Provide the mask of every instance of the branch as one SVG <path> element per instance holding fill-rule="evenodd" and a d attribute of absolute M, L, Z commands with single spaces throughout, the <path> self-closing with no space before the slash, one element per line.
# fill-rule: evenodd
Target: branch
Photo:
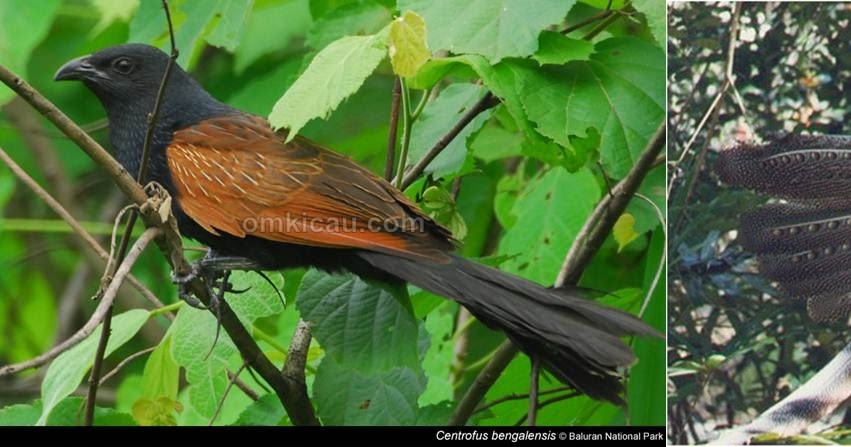
<path fill-rule="evenodd" d="M 389 183 L 392 179 L 396 147 L 398 126 L 398 121 L 400 110 L 401 88 L 401 80 L 396 76 L 392 93 L 392 98 L 387 151 L 385 163 L 384 177 Z"/>
<path fill-rule="evenodd" d="M 305 375 L 305 370 L 309 348 L 311 343 L 311 334 L 309 324 L 300 318 L 292 339 L 285 363 L 281 372 L 282 376 L 287 379 L 289 396 L 302 408 L 310 411 L 310 416 L 315 419 L 312 406 L 308 396 Z"/>
<path fill-rule="evenodd" d="M 0 64 L 0 80 L 28 102 L 82 149 L 107 172 L 119 188 L 135 203 L 140 206 L 146 203 L 147 196 L 143 189 L 112 156 L 54 105 L 23 80 Z M 229 306 L 223 301 L 220 308 L 222 325 L 239 350 L 242 356 L 254 370 L 258 372 L 275 391 L 295 425 L 317 425 L 318 421 L 313 416 L 312 410 L 300 407 L 289 400 L 286 394 L 287 386 L 286 380 L 264 354 Z M 146 224 L 160 228 L 163 236 L 155 241 L 174 271 L 179 275 L 185 276 L 192 268 L 183 256 L 182 243 L 174 217 L 170 215 L 164 223 L 156 210 L 142 207 L 142 217 Z M 198 278 L 188 284 L 190 291 L 206 305 L 210 305 L 210 297 L 207 289 Z M 0 369 L 1 377 L 5 369 Z"/>
<path fill-rule="evenodd" d="M 157 228 L 148 228 L 137 240 L 118 269 L 114 278 L 107 289 L 97 307 L 85 325 L 73 335 L 47 352 L 33 359 L 19 363 L 0 367 L 0 377 L 13 374 L 23 370 L 41 366 L 78 344 L 91 334 L 104 319 L 116 296 L 118 289 L 125 278 L 129 273 L 130 269 L 146 246 L 156 237 L 161 234 L 161 230 Z"/>
<path fill-rule="evenodd" d="M 482 112 L 499 104 L 499 99 L 489 92 L 464 114 L 458 122 L 411 168 L 405 173 L 401 182 L 399 189 L 403 190 L 410 186 L 425 170 L 428 165 L 433 161 L 472 120 Z"/>
<path fill-rule="evenodd" d="M 612 188 L 611 194 L 604 196 L 584 224 L 566 257 L 555 283 L 555 288 L 576 283 L 587 265 L 605 240 L 617 220 L 638 188 L 664 146 L 665 138 L 665 122 L 663 121 L 649 141 L 641 155 L 625 178 Z M 506 340 L 496 351 L 493 357 L 474 381 L 451 416 L 448 425 L 463 425 L 490 388 L 518 351 L 510 340 Z"/>

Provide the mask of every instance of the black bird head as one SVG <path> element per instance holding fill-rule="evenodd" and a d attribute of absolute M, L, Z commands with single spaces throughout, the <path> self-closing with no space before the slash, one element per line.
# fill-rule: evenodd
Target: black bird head
<path fill-rule="evenodd" d="M 120 163 L 133 174 L 137 172 L 149 114 L 153 111 L 158 92 L 169 61 L 169 56 L 155 47 L 142 44 L 125 44 L 104 49 L 93 54 L 73 59 L 61 67 L 55 75 L 54 80 L 80 80 L 98 97 L 107 113 L 111 142 Z M 192 125 L 205 119 L 236 112 L 232 108 L 218 101 L 211 96 L 178 65 L 174 64 L 167 87 L 162 97 L 160 111 L 155 126 L 152 164 L 158 162 L 158 152 L 168 144 L 174 131 Z M 152 170 L 160 168 L 154 164 Z"/>

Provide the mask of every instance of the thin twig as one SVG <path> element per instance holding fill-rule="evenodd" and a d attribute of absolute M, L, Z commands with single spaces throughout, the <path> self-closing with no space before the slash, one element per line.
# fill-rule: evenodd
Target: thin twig
<path fill-rule="evenodd" d="M 385 162 L 384 177 L 388 182 L 392 179 L 395 160 L 396 145 L 397 141 L 398 121 L 400 110 L 401 88 L 401 82 L 398 76 L 395 80 L 392 95 L 391 109 L 387 150 Z"/>
<path fill-rule="evenodd" d="M 122 360 L 119 364 L 106 374 L 100 379 L 100 384 L 101 386 L 112 377 L 118 373 L 125 366 L 137 358 L 152 352 L 156 349 L 156 345 L 142 350 L 128 356 Z"/>
<path fill-rule="evenodd" d="M 492 93 L 488 92 L 485 96 L 480 99 L 473 107 L 469 109 L 453 127 L 430 149 L 426 153 L 422 158 L 405 173 L 399 189 L 403 190 L 410 186 L 425 170 L 426 168 L 454 139 L 474 118 L 484 111 L 497 105 L 499 101 Z M 401 174 L 397 174 L 397 181 Z"/>
<path fill-rule="evenodd" d="M 407 165 L 407 160 L 411 135 L 413 122 L 410 103 L 410 92 L 405 82 L 400 77 L 401 92 L 402 124 L 403 128 L 402 139 L 396 177 L 394 179 L 392 183 L 399 189 L 404 190 L 401 183 L 405 169 Z"/>
<path fill-rule="evenodd" d="M 41 366 L 78 344 L 91 334 L 102 322 L 117 293 L 118 289 L 143 250 L 147 244 L 162 232 L 157 228 L 148 228 L 139 238 L 128 252 L 127 256 L 117 271 L 113 279 L 92 315 L 83 327 L 70 337 L 47 352 L 27 361 L 0 367 L 0 377 L 10 375 L 24 370 Z"/>
<path fill-rule="evenodd" d="M 0 147 L 0 158 L 21 181 L 26 185 L 44 202 L 71 227 L 75 234 L 85 242 L 102 260 L 106 261 L 109 255 L 103 247 L 83 227 L 61 204 L 46 191 L 30 176 Z M 127 281 L 135 288 L 150 302 L 157 308 L 162 307 L 163 303 L 146 287 L 136 278 L 130 274 Z"/>
<path fill-rule="evenodd" d="M 155 101 L 153 111 L 148 115 L 147 130 L 142 150 L 139 170 L 136 177 L 136 182 L 142 185 L 145 181 L 153 134 L 166 88 L 178 51 L 175 45 L 174 32 L 167 0 L 162 0 L 162 6 L 165 14 L 171 45 L 171 56 L 165 70 Z M 103 321 L 103 329 L 96 353 L 95 360 L 91 370 L 89 381 L 89 395 L 86 403 L 85 420 L 85 426 L 92 426 L 94 419 L 94 413 L 97 391 L 100 381 L 100 377 L 103 359 L 110 335 L 111 330 L 112 310 L 110 307 Z M 132 212 L 129 217 L 121 240 L 119 244 L 116 259 L 116 264 L 123 261 L 127 247 L 132 236 L 132 231 L 138 216 L 137 212 Z M 110 277 L 114 274 L 110 272 L 106 277 Z"/>
<path fill-rule="evenodd" d="M 610 9 L 614 0 L 609 0 L 605 10 L 598 13 L 575 24 L 568 27 L 561 31 L 561 33 L 566 35 L 583 27 L 589 24 L 606 18 L 614 12 Z"/>
<path fill-rule="evenodd" d="M 540 365 L 540 359 L 537 357 L 532 357 L 531 360 L 530 385 L 529 402 L 529 409 L 527 415 L 527 426 L 535 426 L 538 408 L 539 381 Z"/>
<path fill-rule="evenodd" d="M 515 400 L 528 399 L 530 394 L 518 394 L 512 393 L 477 407 L 473 414 L 479 413 L 499 404 L 509 401 Z M 544 390 L 539 392 L 539 397 L 557 392 L 566 391 L 573 388 L 569 386 L 560 386 L 555 388 Z"/>
<path fill-rule="evenodd" d="M 575 284 L 595 253 L 597 252 L 619 217 L 638 188 L 664 146 L 665 138 L 665 124 L 663 120 L 648 142 L 641 155 L 625 178 L 612 188 L 612 194 L 604 196 L 584 224 L 566 257 L 555 283 L 556 288 L 567 284 Z M 448 425 L 464 425 L 476 407 L 496 380 L 511 361 L 518 351 L 510 340 L 506 340 L 495 352 L 494 356 L 476 378 L 458 405 L 450 418 Z"/>
<path fill-rule="evenodd" d="M 651 298 L 659 282 L 666 265 L 667 253 L 667 244 L 663 242 L 663 250 L 661 258 L 655 274 L 650 286 L 646 292 L 642 305 L 638 314 L 638 318 L 642 318 L 649 304 Z M 659 222 L 664 236 L 667 235 L 665 217 L 660 208 L 649 198 L 640 193 L 635 193 L 635 197 L 639 198 L 647 202 L 653 208 Z"/>
<path fill-rule="evenodd" d="M 242 371 L 248 366 L 247 361 L 234 373 L 231 380 L 230 380 L 219 401 L 215 411 L 208 424 L 208 426 L 212 426 L 219 415 L 224 405 L 224 403 L 232 387 L 235 383 Z"/>
<path fill-rule="evenodd" d="M 581 393 L 573 392 L 551 398 L 540 403 L 538 407 L 539 409 L 543 409 L 545 407 L 558 402 L 581 396 Z M 527 416 L 523 414 L 513 426 L 518 426 L 522 424 L 525 419 L 526 421 Z"/>

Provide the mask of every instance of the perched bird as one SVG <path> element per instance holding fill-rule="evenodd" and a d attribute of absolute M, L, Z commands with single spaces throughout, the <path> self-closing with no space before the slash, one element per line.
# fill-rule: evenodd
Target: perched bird
<path fill-rule="evenodd" d="M 733 186 L 745 187 L 778 199 L 741 216 L 739 237 L 744 248 L 757 255 L 760 273 L 770 279 L 777 281 L 783 290 L 793 298 L 806 300 L 809 315 L 816 320 L 834 320 L 848 317 L 851 312 L 851 234 L 851 136 L 814 136 L 790 135 L 764 145 L 742 145 L 721 151 L 715 169 L 723 183 Z"/>
<path fill-rule="evenodd" d="M 406 282 L 458 301 L 487 326 L 504 332 L 524 353 L 540 358 L 541 364 L 563 381 L 594 398 L 623 404 L 618 369 L 635 363 L 634 353 L 619 337 L 631 335 L 660 336 L 658 332 L 630 314 L 594 303 L 567 289 L 549 289 L 538 284 L 462 258 L 452 253 L 456 244 L 449 231 L 424 214 L 417 205 L 383 179 L 345 157 L 298 136 L 288 143 L 262 118 L 235 109 L 216 100 L 179 67 L 175 66 L 162 100 L 161 111 L 155 124 L 147 180 L 161 183 L 173 198 L 173 211 L 182 234 L 211 247 L 205 266 L 275 269 L 309 265 L 331 272 L 347 270 L 363 277 L 400 284 Z M 99 98 L 108 115 L 110 139 L 118 160 L 131 174 L 138 173 L 147 124 L 169 57 L 154 46 L 127 43 L 67 62 L 55 75 L 56 80 L 80 80 Z"/>

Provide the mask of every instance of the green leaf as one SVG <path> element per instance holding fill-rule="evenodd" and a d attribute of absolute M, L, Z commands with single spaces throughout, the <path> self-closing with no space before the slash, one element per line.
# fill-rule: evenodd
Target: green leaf
<path fill-rule="evenodd" d="M 141 397 L 153 400 L 162 397 L 166 397 L 176 401 L 178 391 L 179 369 L 172 356 L 171 351 L 171 336 L 167 335 L 150 355 L 145 365 L 141 385 L 143 392 Z"/>
<path fill-rule="evenodd" d="M 138 422 L 140 426 L 177 426 L 177 421 L 174 413 L 182 411 L 182 406 L 179 402 L 165 396 L 161 396 L 153 400 L 147 399 L 141 399 L 135 403 L 132 409 L 132 415 L 134 420 Z"/>
<path fill-rule="evenodd" d="M 42 384 L 41 393 L 43 404 L 43 410 L 37 424 L 44 425 L 53 408 L 63 399 L 71 394 L 80 384 L 86 373 L 92 365 L 103 325 L 99 325 L 85 340 L 57 357 L 49 366 Z M 136 309 L 114 316 L 112 320 L 111 333 L 105 352 L 105 358 L 132 338 L 147 320 L 149 316 L 148 312 L 140 309 Z"/>
<path fill-rule="evenodd" d="M 628 389 L 629 395 L 630 422 L 637 425 L 664 425 L 666 417 L 665 411 L 666 385 L 665 372 L 666 360 L 663 340 L 642 337 L 635 340 L 634 351 L 640 361 L 631 369 Z M 666 310 L 666 289 L 664 285 L 665 272 L 663 270 L 661 280 L 657 285 L 643 318 L 643 320 L 658 330 L 664 332 L 666 324 L 665 316 Z M 645 293 L 649 288 L 662 257 L 666 237 L 660 227 L 654 231 L 647 255 L 644 259 L 644 276 L 643 285 Z"/>
<path fill-rule="evenodd" d="M 533 58 L 541 64 L 551 64 L 560 65 L 575 60 L 588 60 L 595 48 L 591 42 L 580 39 L 574 39 L 557 32 L 545 31 L 539 35 L 539 50 L 534 54 Z"/>
<path fill-rule="evenodd" d="M 635 217 L 629 213 L 623 213 L 614 224 L 613 231 L 613 235 L 618 245 L 618 252 L 622 251 L 624 247 L 634 240 L 639 237 L 640 234 L 635 230 Z"/>
<path fill-rule="evenodd" d="M 666 41 L 665 37 L 666 33 L 666 2 L 655 0 L 633 0 L 630 5 L 644 15 L 647 21 L 648 26 L 656 41 L 660 45 L 664 45 Z"/>
<path fill-rule="evenodd" d="M 340 38 L 346 36 L 374 34 L 383 28 L 391 18 L 390 11 L 378 3 L 372 0 L 359 0 L 352 2 L 346 3 L 318 17 L 314 25 L 308 32 L 306 38 L 306 44 L 312 48 L 319 49 Z M 311 6 L 316 3 L 311 2 Z"/>
<path fill-rule="evenodd" d="M 600 195 L 600 189 L 593 175 L 585 167 L 572 174 L 561 168 L 552 168 L 547 173 L 528 184 L 515 203 L 511 213 L 516 217 L 516 222 L 506 233 L 500 242 L 499 253 L 513 257 L 502 264 L 501 268 L 542 284 L 551 284 L 555 279 L 564 257 L 574 240 L 579 230 L 594 207 Z"/>
<path fill-rule="evenodd" d="M 429 32 L 429 47 L 434 50 L 444 49 L 456 54 L 471 53 L 483 55 L 494 63 L 506 57 L 522 57 L 532 55 L 538 49 L 538 34 L 547 27 L 561 22 L 576 0 L 474 0 L 462 1 L 444 0 L 440 1 L 426 0 L 398 0 L 399 11 L 412 10 L 425 18 Z"/>
<path fill-rule="evenodd" d="M 436 99 L 428 103 L 412 130 L 408 166 L 416 164 L 440 138 L 459 121 L 460 117 L 483 97 L 486 91 L 482 86 L 470 84 L 452 84 L 442 91 Z M 467 141 L 468 137 L 479 129 L 491 114 L 489 110 L 480 114 L 461 131 L 425 169 L 425 174 L 432 174 L 437 177 L 443 177 L 459 172 L 463 166 L 468 156 Z"/>
<path fill-rule="evenodd" d="M 446 76 L 454 76 L 466 78 L 474 78 L 477 74 L 472 69 L 464 56 L 458 56 L 454 57 L 448 57 L 428 60 L 407 83 L 409 88 L 423 90 L 429 89 Z"/>
<path fill-rule="evenodd" d="M 161 2 L 151 1 L 142 1 L 139 6 L 129 25 L 129 31 L 128 42 L 140 42 L 153 43 L 158 36 L 163 36 L 166 31 L 166 26 L 165 17 L 162 9 Z M 190 51 L 181 47 L 179 51 Z"/>
<path fill-rule="evenodd" d="M 125 22 L 129 21 L 133 14 L 139 6 L 139 0 L 90 0 L 92 4 L 101 16 L 98 22 L 92 29 L 90 36 L 96 36 L 113 23 L 117 21 Z"/>
<path fill-rule="evenodd" d="M 303 318 L 311 323 L 315 337 L 326 351 L 326 359 L 333 358 L 337 363 L 358 369 L 365 372 L 385 370 L 394 367 L 419 368 L 416 343 L 418 331 L 408 298 L 386 287 L 364 281 L 353 275 L 328 275 L 312 269 L 303 278 L 296 305 Z"/>
<path fill-rule="evenodd" d="M 568 148 L 570 135 L 585 137 L 588 128 L 599 129 L 601 137 L 601 159 L 608 173 L 615 178 L 622 178 L 632 165 L 663 118 L 665 105 L 665 71 L 664 54 L 659 48 L 639 39 L 622 37 L 609 39 L 597 44 L 595 53 L 588 62 L 573 62 L 564 67 L 548 66 L 538 70 L 514 61 L 505 61 L 519 78 L 521 87 L 520 100 L 529 119 L 535 123 L 537 132 Z"/>
<path fill-rule="evenodd" d="M 330 425 L 367 425 L 371 426 L 384 425 L 413 425 L 417 419 L 417 398 L 422 392 L 424 388 L 421 377 L 410 368 L 396 367 L 383 372 L 365 373 L 359 369 L 342 365 L 329 356 L 324 359 L 318 369 L 314 385 L 314 398 L 319 415 L 324 423 Z"/>
<path fill-rule="evenodd" d="M 232 52 L 236 49 L 246 25 L 249 13 L 252 8 L 253 0 L 219 0 L 217 16 L 219 17 L 218 22 L 206 37 L 207 42 L 215 46 L 224 48 Z M 269 40 L 277 40 L 278 38 Z"/>
<path fill-rule="evenodd" d="M 260 397 L 259 399 L 248 406 L 239 416 L 237 420 L 233 425 L 244 426 L 272 426 L 283 425 L 282 422 L 288 422 L 288 417 L 277 395 L 273 393 L 269 393 Z"/>
<path fill-rule="evenodd" d="M 415 75 L 422 65 L 430 59 L 431 55 L 427 45 L 427 33 L 425 23 L 419 15 L 407 10 L 403 15 L 392 22 L 389 31 L 389 51 L 391 63 L 396 74 L 403 77 L 411 77 Z"/>
<path fill-rule="evenodd" d="M 0 29 L 0 60 L 5 67 L 22 77 L 27 78 L 26 67 L 27 63 L 33 50 L 47 34 L 60 4 L 59 0 L 46 0 L 42 1 L 0 1 L 0 17 L 4 18 Z M 13 92 L 4 86 L 0 90 L 0 105 L 5 103 L 14 96 Z"/>
<path fill-rule="evenodd" d="M 172 353 L 175 362 L 186 369 L 186 379 L 189 384 L 188 391 L 189 404 L 201 415 L 208 418 L 213 415 L 227 385 L 226 369 L 229 365 L 229 359 L 237 353 L 236 347 L 223 330 L 214 346 L 217 321 L 214 316 L 207 311 L 192 308 L 184 305 L 179 311 L 169 331 L 173 338 Z M 138 411 L 147 411 L 146 407 Z"/>
<path fill-rule="evenodd" d="M 420 407 L 452 400 L 454 391 L 450 379 L 452 368 L 454 341 L 452 337 L 454 324 L 454 314 L 447 311 L 433 311 L 427 315 L 424 327 L 430 340 L 429 347 L 423 360 L 423 368 L 428 378 L 427 387 L 418 400 Z M 449 308 L 452 304 L 444 300 L 441 310 Z"/>
<path fill-rule="evenodd" d="M 309 120 L 319 117 L 326 117 L 345 99 L 356 91 L 384 58 L 386 53 L 386 33 L 382 32 L 377 35 L 345 37 L 336 41 L 318 53 L 305 71 L 277 102 L 269 116 L 270 123 L 276 128 L 286 128 L 289 132 L 286 140 L 291 140 Z"/>
<path fill-rule="evenodd" d="M 34 425 L 39 418 L 42 410 L 39 400 L 38 405 L 34 404 L 16 404 L 0 408 L 0 426 L 29 426 Z"/>
<path fill-rule="evenodd" d="M 285 49 L 294 39 L 304 34 L 313 24 L 309 11 L 308 0 L 293 0 L 282 2 L 265 0 L 257 1 L 249 16 L 238 44 L 235 51 L 234 69 L 237 74 L 244 72 L 246 68 L 263 56 L 267 54 Z M 270 38 L 269 30 L 275 30 L 274 38 Z M 257 81 L 252 78 L 252 83 Z M 286 22 L 286 26 L 280 25 Z"/>

